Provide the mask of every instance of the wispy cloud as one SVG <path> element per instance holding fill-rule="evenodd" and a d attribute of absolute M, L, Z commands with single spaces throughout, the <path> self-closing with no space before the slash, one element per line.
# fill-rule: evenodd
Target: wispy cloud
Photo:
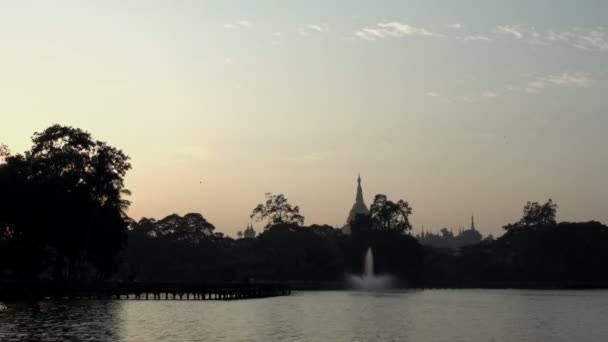
<path fill-rule="evenodd" d="M 319 32 L 326 32 L 330 31 L 330 26 L 327 24 L 309 24 L 308 27 L 308 29 L 313 30 Z"/>
<path fill-rule="evenodd" d="M 553 30 L 539 31 L 533 26 L 521 25 L 501 25 L 496 27 L 495 31 L 499 34 L 506 35 L 533 45 L 546 45 L 560 43 L 584 50 L 591 50 L 608 51 L 608 29 L 603 27 L 589 28 L 575 28 L 565 31 L 555 31 Z"/>
<path fill-rule="evenodd" d="M 434 91 L 430 91 L 426 93 L 427 96 L 432 97 L 437 97 L 440 95 L 436 92 Z"/>
<path fill-rule="evenodd" d="M 325 33 L 331 31 L 331 26 L 328 24 L 324 23 L 321 23 L 317 24 L 309 24 L 304 27 L 300 27 L 297 31 L 300 35 L 304 36 L 308 36 L 315 33 Z"/>
<path fill-rule="evenodd" d="M 529 82 L 525 88 L 526 92 L 530 94 L 542 93 L 546 88 L 587 88 L 593 86 L 596 81 L 592 78 L 590 73 L 586 72 L 561 72 L 563 73 L 543 77 L 539 77 Z"/>
<path fill-rule="evenodd" d="M 443 37 L 443 35 L 433 32 L 425 28 L 417 27 L 398 22 L 384 22 L 371 26 L 365 27 L 355 32 L 355 36 L 366 40 L 373 41 L 383 39 L 404 37 L 407 36 L 419 36 L 434 37 L 438 38 Z"/>
<path fill-rule="evenodd" d="M 573 30 L 556 33 L 556 32 L 551 31 L 546 35 L 546 39 L 550 41 L 558 41 L 563 42 L 575 47 L 586 50 L 599 50 L 604 51 L 608 50 L 608 30 L 601 27 L 600 28 L 590 29 L 583 29 L 577 28 Z"/>
<path fill-rule="evenodd" d="M 446 26 L 449 28 L 450 28 L 458 30 L 463 28 L 463 25 L 459 23 L 456 23 L 452 24 Z"/>
<path fill-rule="evenodd" d="M 222 26 L 226 29 L 232 29 L 247 28 L 251 27 L 252 23 L 248 20 L 240 20 L 234 23 L 227 23 Z"/>
<path fill-rule="evenodd" d="M 467 42 L 472 41 L 491 42 L 494 40 L 485 35 L 467 35 L 469 36 L 459 37 L 457 39 Z"/>
<path fill-rule="evenodd" d="M 501 25 L 496 27 L 496 29 L 499 33 L 503 33 L 509 35 L 510 35 L 517 39 L 522 39 L 524 36 L 524 34 L 520 28 L 519 25 Z"/>

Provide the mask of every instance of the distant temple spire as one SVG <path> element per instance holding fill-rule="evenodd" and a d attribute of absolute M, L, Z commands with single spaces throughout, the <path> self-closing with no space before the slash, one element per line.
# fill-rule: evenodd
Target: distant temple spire
<path fill-rule="evenodd" d="M 252 222 L 250 221 L 243 233 L 243 237 L 246 238 L 255 238 L 256 234 L 255 230 L 254 230 Z"/>
<path fill-rule="evenodd" d="M 366 207 L 367 208 L 364 202 L 361 184 L 361 178 L 359 173 L 357 180 L 358 183 L 356 197 L 356 202 L 355 204 L 359 203 Z"/>
<path fill-rule="evenodd" d="M 342 229 L 345 234 L 350 234 L 350 222 L 355 218 L 357 214 L 368 214 L 369 210 L 364 201 L 360 174 L 359 174 L 357 178 L 357 186 L 355 203 L 354 204 L 350 211 L 346 222 Z"/>
<path fill-rule="evenodd" d="M 471 230 L 475 230 L 475 226 L 474 217 L 472 214 L 471 219 Z"/>

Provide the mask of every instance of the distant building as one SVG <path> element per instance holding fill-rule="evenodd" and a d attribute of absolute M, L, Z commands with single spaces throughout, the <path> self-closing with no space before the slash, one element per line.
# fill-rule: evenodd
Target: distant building
<path fill-rule="evenodd" d="M 342 228 L 343 233 L 347 234 L 351 234 L 350 226 L 350 222 L 355 218 L 357 214 L 369 214 L 369 210 L 364 201 L 361 184 L 361 178 L 359 174 L 357 181 L 358 183 L 355 202 L 349 213 L 348 217 L 345 224 Z"/>
<path fill-rule="evenodd" d="M 435 234 L 429 232 L 425 232 L 423 226 L 421 234 L 416 236 L 420 243 L 420 244 L 437 248 L 452 249 L 450 250 L 456 251 L 461 247 L 476 244 L 482 241 L 482 236 L 476 228 L 475 225 L 474 218 L 472 215 L 470 229 L 464 230 L 462 227 L 459 231 L 457 235 L 454 235 L 451 229 L 446 228 L 442 228 L 439 233 Z"/>
<path fill-rule="evenodd" d="M 256 232 L 253 228 L 251 222 L 243 232 L 243 238 L 255 238 L 256 236 Z"/>

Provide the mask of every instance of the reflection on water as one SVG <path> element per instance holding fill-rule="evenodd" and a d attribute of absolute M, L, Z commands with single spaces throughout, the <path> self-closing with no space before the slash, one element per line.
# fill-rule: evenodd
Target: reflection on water
<path fill-rule="evenodd" d="M 120 324 L 117 320 L 121 309 L 120 303 L 109 301 L 62 301 L 56 302 L 8 303 L 0 304 L 0 341 L 71 341 L 102 340 L 113 341 L 120 340 Z"/>
<path fill-rule="evenodd" d="M 608 315 L 608 291 L 534 291 L 512 290 L 429 290 L 423 291 L 369 292 L 300 292 L 288 297 L 223 302 L 219 301 L 72 301 L 29 303 L 0 303 L 0 341 L 71 341 L 93 340 L 98 341 L 352 341 L 392 340 L 415 341 L 599 341 L 608 339 L 608 326 L 603 322 Z"/>

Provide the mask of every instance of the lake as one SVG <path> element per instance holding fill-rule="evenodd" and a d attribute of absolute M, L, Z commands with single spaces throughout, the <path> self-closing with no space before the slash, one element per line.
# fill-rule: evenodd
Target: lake
<path fill-rule="evenodd" d="M 608 291 L 492 290 L 408 290 L 385 292 L 331 291 L 323 292 L 294 292 L 291 296 L 233 301 L 73 301 L 21 303 L 0 303 L 0 341 L 29 341 L 33 340 L 56 341 L 214 341 L 475 341 L 597 341 L 608 340 Z"/>

